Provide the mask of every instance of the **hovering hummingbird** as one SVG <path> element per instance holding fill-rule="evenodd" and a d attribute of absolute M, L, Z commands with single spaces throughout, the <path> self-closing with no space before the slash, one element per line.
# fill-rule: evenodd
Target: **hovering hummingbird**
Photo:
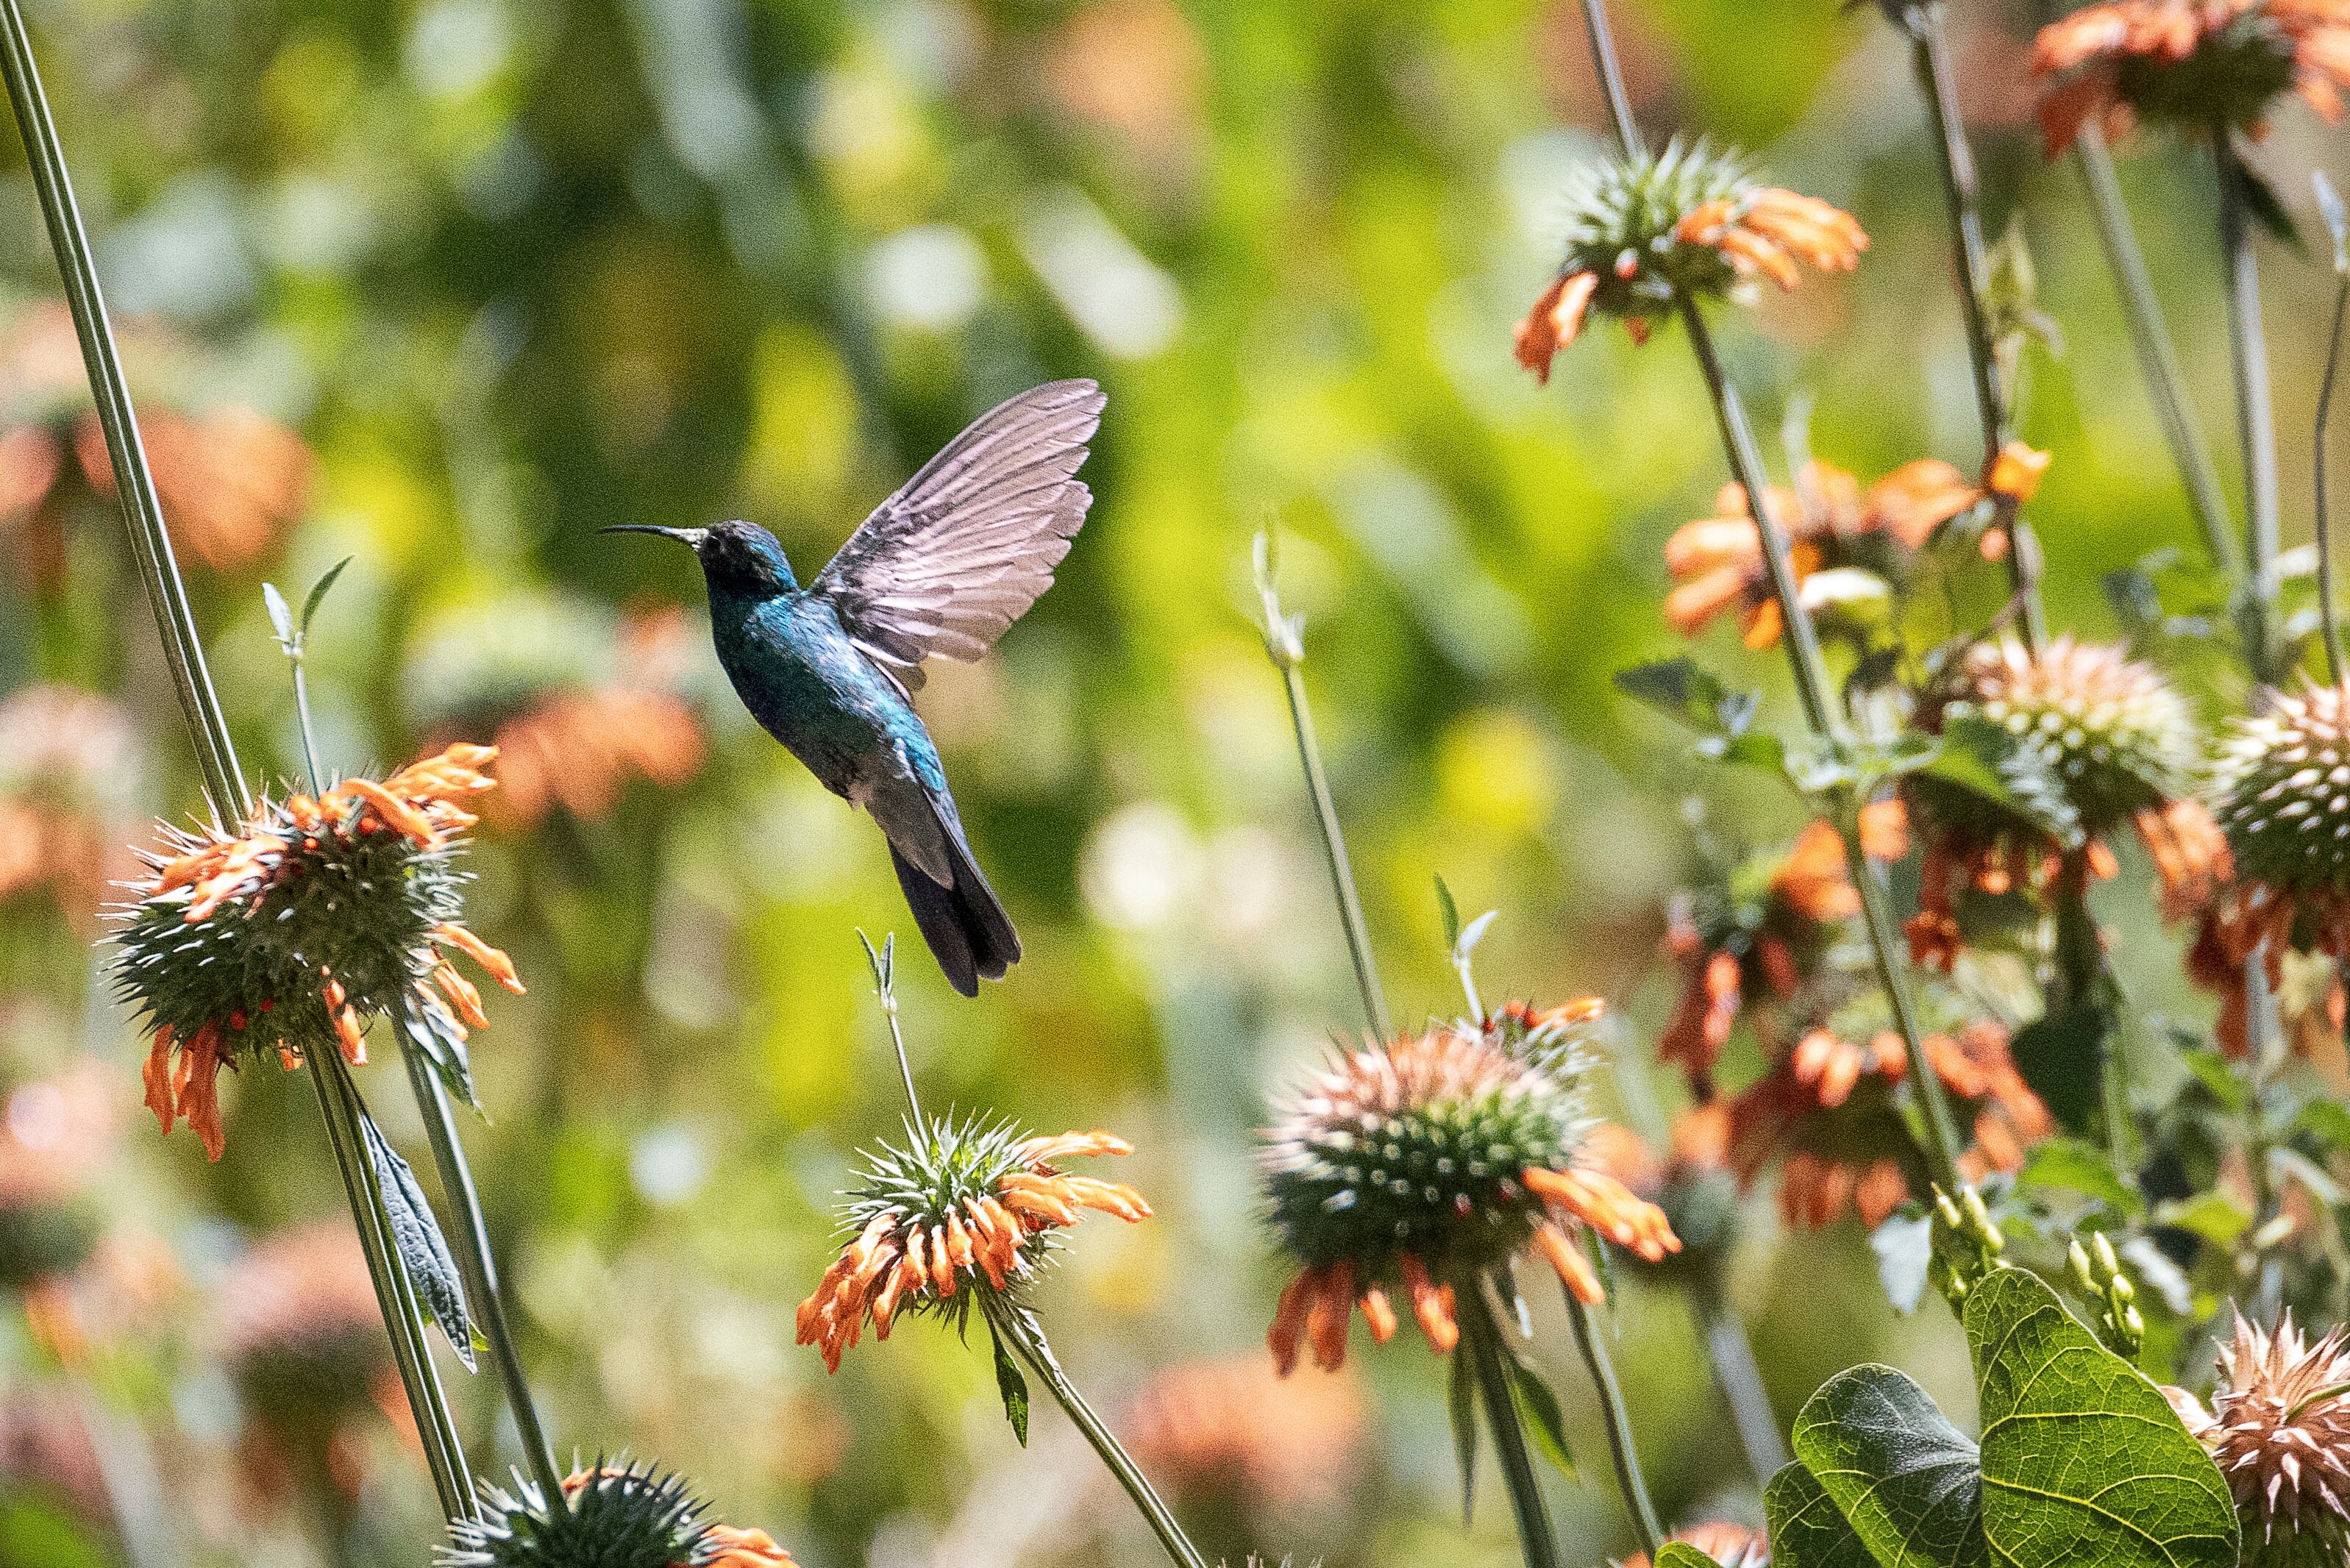
<path fill-rule="evenodd" d="M 898 878 L 916 922 L 950 982 L 964 996 L 976 995 L 978 978 L 1002 979 L 1022 945 L 1004 909 L 973 859 L 936 747 L 909 698 L 931 654 L 973 661 L 1042 595 L 1084 521 L 1092 496 L 1076 475 L 1106 401 L 1091 379 L 1055 381 L 1013 397 L 977 420 L 875 510 L 805 589 L 778 542 L 767 530 L 741 520 L 684 530 L 628 524 L 601 531 L 658 534 L 692 547 L 704 571 L 716 652 L 738 696 L 756 720 L 833 792 L 872 815 L 888 837 Z"/>

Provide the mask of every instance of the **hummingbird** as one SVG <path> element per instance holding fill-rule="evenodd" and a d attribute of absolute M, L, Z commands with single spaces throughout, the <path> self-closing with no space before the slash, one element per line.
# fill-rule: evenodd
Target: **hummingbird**
<path fill-rule="evenodd" d="M 703 569 L 716 652 L 736 694 L 754 718 L 829 790 L 872 815 L 888 839 L 898 880 L 917 925 L 951 985 L 975 997 L 979 977 L 1000 980 L 1023 953 L 1018 934 L 972 854 L 936 746 L 910 701 L 930 656 L 974 661 L 1045 592 L 1087 516 L 1091 492 L 1077 477 L 1107 400 L 1093 380 L 1048 382 L 1007 400 L 972 423 L 871 514 L 804 588 L 775 536 L 752 522 L 726 521 L 702 529 L 621 524 L 600 531 L 656 534 L 691 546 Z"/>

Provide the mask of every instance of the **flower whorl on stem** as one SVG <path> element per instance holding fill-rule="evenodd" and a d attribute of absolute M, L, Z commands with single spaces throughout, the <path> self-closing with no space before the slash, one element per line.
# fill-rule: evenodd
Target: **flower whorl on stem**
<path fill-rule="evenodd" d="M 1586 1064 L 1577 1031 L 1602 1011 L 1595 998 L 1539 1013 L 1514 1002 L 1484 1025 L 1437 1025 L 1418 1035 L 1339 1054 L 1291 1100 L 1269 1134 L 1265 1189 L 1276 1233 L 1301 1269 L 1283 1293 L 1268 1341 L 1280 1371 L 1293 1370 L 1305 1345 L 1326 1371 L 1343 1366 L 1351 1315 L 1358 1308 L 1381 1344 L 1399 1327 L 1388 1292 L 1399 1288 L 1432 1349 L 1446 1354 L 1458 1343 L 1457 1293 L 1482 1289 L 1483 1277 L 1525 1248 L 1536 1250 L 1572 1294 L 1589 1303 L 1605 1299 L 1598 1276 L 1575 1243 L 1586 1228 L 1654 1262 L 1680 1248 L 1663 1212 L 1581 1158 L 1587 1130 L 1578 1078 Z"/>

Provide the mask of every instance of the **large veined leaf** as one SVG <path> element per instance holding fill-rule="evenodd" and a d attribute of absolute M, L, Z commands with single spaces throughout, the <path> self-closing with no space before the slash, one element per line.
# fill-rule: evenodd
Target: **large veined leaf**
<path fill-rule="evenodd" d="M 1862 1366 L 1840 1374 L 1821 1387 L 1798 1414 L 1791 1438 L 1795 1452 L 1883 1568 L 1974 1568 L 1990 1561 L 1981 1519 L 1981 1472 L 1977 1449 L 1912 1379 L 1889 1366 Z"/>
<path fill-rule="evenodd" d="M 1697 1547 L 1682 1542 L 1668 1542 L 1662 1545 L 1656 1558 L 1656 1568 L 1721 1568 L 1717 1561 Z"/>
<path fill-rule="evenodd" d="M 2025 1568 L 2230 1568 L 2238 1555 L 2238 1525 L 2228 1489 L 2213 1463 L 2150 1381 L 2070 1315 L 2049 1286 L 2027 1272 L 2001 1268 L 1970 1292 L 1962 1316 L 1975 1363 L 1981 1407 L 1981 1510 L 1984 1532 L 2001 1563 Z"/>
<path fill-rule="evenodd" d="M 1764 1500 L 1769 1539 L 1774 1568 L 1877 1568 L 1866 1546 L 1819 1482 L 1800 1462 L 1792 1462 L 1782 1469 L 1767 1486 Z"/>

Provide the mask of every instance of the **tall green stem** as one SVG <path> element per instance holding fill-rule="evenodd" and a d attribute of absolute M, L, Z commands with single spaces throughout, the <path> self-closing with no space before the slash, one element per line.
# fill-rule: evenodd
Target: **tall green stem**
<path fill-rule="evenodd" d="M 2249 178 L 2226 127 L 2216 127 L 2210 137 L 2219 191 L 2219 225 L 2228 292 L 2231 355 L 2246 506 L 2245 528 L 2251 593 L 2246 610 L 2252 670 L 2257 680 L 2274 685 L 2282 676 L 2276 615 L 2278 596 L 2279 495 L 2276 440 L 2257 263 L 2252 243 L 2247 184 Z"/>
<path fill-rule="evenodd" d="M 1727 1298 L 1718 1273 L 1700 1281 L 1690 1291 L 1719 1386 L 1731 1410 L 1733 1423 L 1757 1486 L 1765 1486 L 1788 1461 L 1790 1457 L 1744 1326 Z"/>
<path fill-rule="evenodd" d="M 1960 115 L 1940 0 L 1906 5 L 1901 21 L 1911 40 L 1913 65 L 1931 122 L 1951 229 L 1954 267 L 1969 348 L 1984 445 L 1983 469 L 1986 475 L 2015 433 L 2011 394 L 2001 374 L 1989 310 L 1990 267 L 1980 213 L 1979 178 Z M 2025 646 L 2035 650 L 2046 640 L 2046 628 L 2040 585 L 2042 556 L 2036 538 L 2013 496 L 1998 496 L 1998 523 L 2009 537 L 2008 564 Z"/>
<path fill-rule="evenodd" d="M 2339 275 L 2328 340 L 2328 352 L 2315 410 L 2313 454 L 2316 544 L 2318 554 L 2318 589 L 2323 637 L 2329 683 L 2340 688 L 2344 682 L 2344 651 L 2337 608 L 2332 546 L 2328 444 L 2332 406 L 2341 363 L 2345 317 L 2350 317 L 2350 254 L 2337 237 L 2337 267 Z"/>
<path fill-rule="evenodd" d="M 453 1417 L 429 1351 L 422 1312 L 400 1258 L 375 1161 L 367 1148 L 357 1087 L 334 1041 L 311 1044 L 304 1053 L 309 1077 L 320 1104 L 337 1164 L 345 1184 L 380 1306 L 390 1334 L 396 1369 L 405 1388 L 445 1518 L 470 1517 L 475 1507 L 471 1478 Z"/>
<path fill-rule="evenodd" d="M 2088 192 L 2099 238 L 2117 286 L 2134 346 L 2155 412 L 2214 566 L 2224 575 L 2240 602 L 2247 597 L 2242 548 L 2235 534 L 2211 453 L 2188 408 L 2184 373 L 2160 311 L 2150 274 L 2136 237 L 2103 131 L 2093 117 L 2081 127 L 2074 149 Z"/>
<path fill-rule="evenodd" d="M 1457 1307 L 1461 1339 L 1457 1353 L 1470 1357 L 1488 1426 L 1492 1432 L 1521 1542 L 1526 1568 L 1559 1568 L 1561 1560 L 1553 1524 L 1542 1492 L 1516 1402 L 1512 1368 L 1482 1282 L 1461 1293 Z"/>
<path fill-rule="evenodd" d="M 1828 680 L 1815 636 L 1800 602 L 1787 537 L 1767 497 L 1766 476 L 1742 400 L 1721 364 L 1697 302 L 1683 296 L 1680 314 L 1712 399 L 1732 472 L 1750 497 L 1773 593 L 1783 612 L 1789 659 L 1811 727 L 1839 762 L 1845 760 L 1847 745 L 1828 698 Z M 1908 981 L 1901 940 L 1882 880 L 1863 849 L 1857 828 L 1858 802 L 1847 783 L 1835 786 L 1835 817 L 1843 838 L 1850 880 L 1858 893 L 1879 983 L 1906 1047 L 1925 1112 L 1928 1137 L 1924 1150 L 1937 1183 L 1953 1191 L 1958 1187 L 1957 1157 L 1961 1146 L 1944 1087 L 1928 1064 Z"/>
<path fill-rule="evenodd" d="M 95 265 L 18 0 L 0 0 L 0 67 L 66 292 L 125 514 L 133 556 L 148 595 L 213 815 L 223 825 L 241 821 L 252 809 L 224 716 L 213 685 L 147 462 Z M 311 1077 L 394 1350 L 395 1359 L 446 1514 L 452 1518 L 472 1511 L 473 1494 L 452 1418 L 424 1338 L 422 1322 L 393 1244 L 390 1224 L 364 1141 L 356 1090 L 332 1042 L 306 1051 Z"/>
<path fill-rule="evenodd" d="M 1575 1340 L 1601 1401 L 1617 1481 L 1652 1563 L 1657 1558 L 1666 1535 L 1643 1479 L 1622 1391 L 1592 1307 L 1569 1293 L 1566 1297 Z"/>
<path fill-rule="evenodd" d="M 1319 745 L 1303 680 L 1302 620 L 1283 612 L 1274 579 L 1273 546 L 1268 534 L 1257 541 L 1257 585 L 1263 603 L 1264 643 L 1268 657 L 1282 675 L 1296 741 L 1367 1023 L 1373 1034 L 1384 1042 L 1393 1034 L 1344 836 L 1322 763 Z"/>
<path fill-rule="evenodd" d="M 398 1031 L 401 1053 L 447 1202 L 454 1208 L 458 1223 L 456 1256 L 473 1317 L 488 1344 L 527 1462 L 546 1492 L 551 1509 L 566 1511 L 562 1470 L 537 1412 L 534 1395 L 512 1334 L 477 1189 L 459 1139 L 450 1098 L 437 1072 L 404 1028 Z"/>
<path fill-rule="evenodd" d="M 979 1296 L 991 1326 L 1043 1383 L 1140 1511 L 1178 1568 L 1206 1568 L 1206 1562 L 1132 1458 L 1066 1376 L 1032 1315 L 989 1292 Z"/>

